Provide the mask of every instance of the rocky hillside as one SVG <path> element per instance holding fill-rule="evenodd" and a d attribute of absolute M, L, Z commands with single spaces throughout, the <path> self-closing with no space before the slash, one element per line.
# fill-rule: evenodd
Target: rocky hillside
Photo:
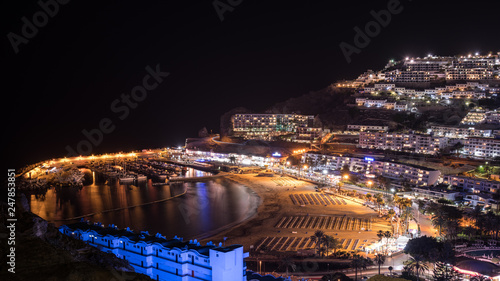
<path fill-rule="evenodd" d="M 55 281 L 59 280 L 92 281 L 108 280 L 123 281 L 150 281 L 149 277 L 135 272 L 128 262 L 118 258 L 112 254 L 103 252 L 80 241 L 61 234 L 56 227 L 27 210 L 28 206 L 25 198 L 21 198 L 16 205 L 16 215 L 18 220 L 16 224 L 15 248 L 16 258 L 15 274 L 8 272 L 8 267 L 6 254 L 11 246 L 7 244 L 8 233 L 6 217 L 7 205 L 1 201 L 0 228 L 0 251 L 2 255 L 0 259 L 0 280 L 48 280 Z"/>

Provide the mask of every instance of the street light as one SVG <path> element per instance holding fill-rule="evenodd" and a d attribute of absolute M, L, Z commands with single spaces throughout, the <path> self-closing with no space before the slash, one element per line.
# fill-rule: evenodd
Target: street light
<path fill-rule="evenodd" d="M 306 169 L 309 167 L 306 165 L 303 166 L 304 174 L 304 179 L 306 176 Z"/>

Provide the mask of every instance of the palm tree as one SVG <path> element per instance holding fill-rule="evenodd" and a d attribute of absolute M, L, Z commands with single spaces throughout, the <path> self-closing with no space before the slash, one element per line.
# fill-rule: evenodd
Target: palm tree
<path fill-rule="evenodd" d="M 367 201 L 371 201 L 372 197 L 373 196 L 369 193 L 367 193 L 366 196 Z"/>
<path fill-rule="evenodd" d="M 469 215 L 474 221 L 477 225 L 479 219 L 482 214 L 481 206 L 477 205 L 476 205 L 473 210 L 469 213 Z"/>
<path fill-rule="evenodd" d="M 385 231 L 387 232 L 383 232 L 383 238 L 387 239 L 386 240 L 385 250 L 385 254 L 387 254 L 389 239 L 390 238 L 392 237 L 392 233 L 389 231 Z"/>
<path fill-rule="evenodd" d="M 446 219 L 444 215 L 440 210 L 439 212 L 440 208 L 431 218 L 431 222 L 433 226 L 438 228 L 438 232 L 439 236 L 441 236 L 443 227 L 445 227 L 446 223 Z"/>
<path fill-rule="evenodd" d="M 404 231 L 407 232 L 408 230 L 409 224 L 409 220 L 413 218 L 412 209 L 411 205 L 412 205 L 411 201 L 410 199 L 406 199 L 402 201 L 402 206 L 403 210 L 401 216 L 401 218 L 404 222 Z"/>
<path fill-rule="evenodd" d="M 379 238 L 379 243 L 382 239 L 383 237 L 384 239 L 384 232 L 381 230 L 380 229 L 377 233 L 377 237 Z"/>
<path fill-rule="evenodd" d="M 385 263 L 386 259 L 386 256 L 381 254 L 377 254 L 375 257 L 375 261 L 378 266 L 378 273 L 380 276 L 381 272 L 381 265 Z"/>
<path fill-rule="evenodd" d="M 423 273 L 428 270 L 428 266 L 425 261 L 423 257 L 419 255 L 415 255 L 405 262 L 405 264 L 410 270 L 415 272 L 416 273 L 417 281 L 419 280 L 420 273 Z"/>
<path fill-rule="evenodd" d="M 373 264 L 372 260 L 370 258 L 366 258 L 361 256 L 360 259 L 361 259 L 360 272 L 360 276 L 362 276 L 362 270 L 367 268 L 367 266 Z"/>
<path fill-rule="evenodd" d="M 316 243 L 317 252 L 319 253 L 319 251 L 323 242 L 324 238 L 325 235 L 323 231 L 319 230 L 316 230 L 314 234 L 310 237 L 313 242 L 317 242 Z"/>
<path fill-rule="evenodd" d="M 378 207 L 378 212 L 380 215 L 381 211 L 381 208 L 385 203 L 383 199 L 384 198 L 378 197 L 376 202 Z"/>
<path fill-rule="evenodd" d="M 393 223 L 395 214 L 396 214 L 394 210 L 394 209 L 391 208 L 388 212 L 389 217 L 391 225 L 393 231 L 394 233 L 394 228 Z"/>
<path fill-rule="evenodd" d="M 475 237 L 476 233 L 476 229 L 474 227 L 470 226 L 466 226 L 466 227 L 462 229 L 464 235 L 465 234 L 468 238 L 468 240 L 471 240 L 473 234 Z"/>
<path fill-rule="evenodd" d="M 351 268 L 352 266 L 355 270 L 355 281 L 357 281 L 357 276 L 358 268 L 360 268 L 362 267 L 363 259 L 360 255 L 356 254 L 353 256 L 353 260 L 351 262 Z"/>
<path fill-rule="evenodd" d="M 326 256 L 328 256 L 329 250 L 332 249 L 333 249 L 334 253 L 335 256 L 337 249 L 339 249 L 341 246 L 340 240 L 329 235 L 324 235 L 322 242 L 325 245 L 326 249 Z"/>

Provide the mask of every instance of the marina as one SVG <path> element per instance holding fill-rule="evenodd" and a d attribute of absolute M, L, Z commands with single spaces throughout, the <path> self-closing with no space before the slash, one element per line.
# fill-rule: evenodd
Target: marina
<path fill-rule="evenodd" d="M 206 233 L 213 233 L 228 226 L 245 220 L 255 213 L 260 202 L 258 196 L 245 186 L 218 177 L 212 178 L 212 174 L 187 167 L 184 177 L 189 181 L 179 181 L 159 183 L 151 179 L 130 183 L 121 183 L 118 177 L 107 178 L 96 176 L 100 172 L 95 172 L 95 180 L 90 184 L 79 187 L 70 187 L 62 188 L 50 187 L 43 194 L 37 193 L 27 197 L 32 212 L 53 223 L 58 226 L 84 219 L 136 229 L 146 229 L 152 232 L 158 232 L 170 236 L 179 235 L 186 238 L 199 237 Z M 195 181 L 196 176 L 200 178 Z"/>

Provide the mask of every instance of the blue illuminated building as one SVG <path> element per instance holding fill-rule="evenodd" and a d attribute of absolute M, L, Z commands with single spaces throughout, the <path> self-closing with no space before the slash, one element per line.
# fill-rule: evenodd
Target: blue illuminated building
<path fill-rule="evenodd" d="M 112 253 L 118 257 L 127 260 L 136 272 L 147 275 L 154 280 L 183 281 L 207 281 L 211 280 L 220 281 L 241 281 L 246 280 L 246 266 L 243 258 L 248 257 L 248 253 L 244 253 L 242 245 L 221 246 L 223 244 L 215 245 L 210 242 L 203 246 L 195 240 L 185 241 L 181 238 L 167 239 L 159 234 L 152 236 L 146 232 L 136 233 L 128 229 L 119 229 L 113 225 L 105 227 L 99 223 L 92 224 L 87 222 L 81 222 L 58 227 L 61 233 L 83 241 L 105 252 Z"/>

